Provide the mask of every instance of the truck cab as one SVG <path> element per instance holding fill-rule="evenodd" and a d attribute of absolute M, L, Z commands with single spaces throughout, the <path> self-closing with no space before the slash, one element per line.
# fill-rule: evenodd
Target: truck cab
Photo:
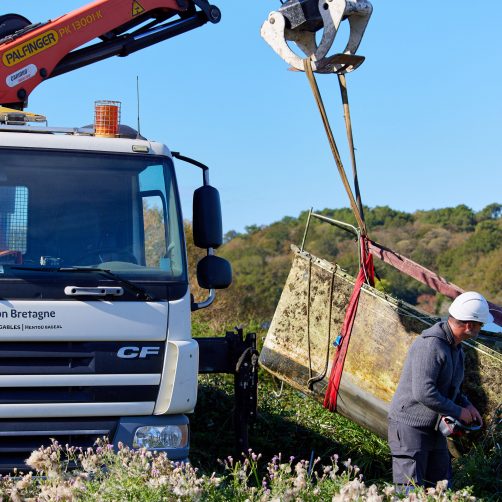
<path fill-rule="evenodd" d="M 98 437 L 107 436 L 112 443 L 165 451 L 176 461 L 189 457 L 189 421 L 185 414 L 194 410 L 197 394 L 198 346 L 191 336 L 190 313 L 203 305 L 194 304 L 190 295 L 183 223 L 172 155 L 166 145 L 147 140 L 128 127 L 114 135 L 97 135 L 94 128 L 58 128 L 5 124 L 0 125 L 0 439 L 0 469 L 25 468 L 24 461 L 33 450 L 55 438 L 62 444 L 90 447 Z M 209 289 L 228 286 L 231 280 L 230 265 L 211 253 L 219 238 L 214 239 L 214 226 L 221 228 L 221 222 L 200 221 L 219 212 L 213 197 L 206 194 L 199 206 L 199 244 L 209 249 L 200 273 L 203 286 Z M 203 188 L 215 190 L 206 183 Z"/>

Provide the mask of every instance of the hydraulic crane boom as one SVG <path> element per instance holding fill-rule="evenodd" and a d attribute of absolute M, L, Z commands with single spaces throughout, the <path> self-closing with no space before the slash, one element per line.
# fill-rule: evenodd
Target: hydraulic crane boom
<path fill-rule="evenodd" d="M 97 0 L 49 22 L 33 24 L 21 16 L 10 14 L 0 17 L 0 84 L 0 104 L 20 109 L 26 105 L 28 97 L 34 88 L 44 80 L 115 55 L 126 56 L 136 51 L 203 25 L 207 22 L 218 23 L 221 17 L 219 9 L 204 0 Z M 77 49 L 84 44 L 96 38 L 100 40 L 92 45 Z"/>

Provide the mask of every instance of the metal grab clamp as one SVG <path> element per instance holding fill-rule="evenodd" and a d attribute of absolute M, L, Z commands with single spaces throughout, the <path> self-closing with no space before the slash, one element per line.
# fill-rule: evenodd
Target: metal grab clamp
<path fill-rule="evenodd" d="M 277 54 L 296 70 L 304 71 L 303 61 L 305 57 L 310 58 L 313 71 L 320 73 L 346 73 L 354 70 L 364 61 L 364 57 L 355 54 L 359 46 L 373 10 L 372 4 L 367 0 L 288 0 L 276 11 L 271 12 L 261 28 L 261 35 Z M 327 56 L 335 38 L 341 22 L 346 19 L 349 21 L 350 31 L 349 39 L 343 53 Z M 291 49 L 287 42 L 294 42 L 306 56 L 300 56 Z M 316 32 L 323 29 L 321 40 L 318 45 L 316 39 Z"/>

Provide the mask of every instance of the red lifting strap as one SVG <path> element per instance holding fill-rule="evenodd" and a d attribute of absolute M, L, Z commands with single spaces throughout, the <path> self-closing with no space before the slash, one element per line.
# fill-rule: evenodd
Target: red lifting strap
<path fill-rule="evenodd" d="M 396 268 L 396 269 L 425 284 L 436 291 L 445 295 L 452 299 L 464 292 L 464 290 L 428 269 L 404 256 L 369 239 L 368 244 L 369 252 L 386 263 Z M 494 316 L 494 321 L 497 325 L 502 326 L 502 307 L 488 301 L 490 312 Z"/>
<path fill-rule="evenodd" d="M 368 251 L 366 238 L 362 237 L 360 240 L 361 252 L 361 265 L 355 284 L 346 312 L 340 335 L 336 340 L 337 348 L 333 362 L 327 390 L 325 396 L 324 403 L 324 407 L 332 411 L 336 411 L 337 399 L 345 359 L 359 302 L 360 292 L 363 283 L 367 282 L 374 287 L 374 272 L 373 257 Z"/>

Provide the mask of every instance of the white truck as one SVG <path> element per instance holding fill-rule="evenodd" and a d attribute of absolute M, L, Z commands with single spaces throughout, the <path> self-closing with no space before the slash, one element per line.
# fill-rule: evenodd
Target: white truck
<path fill-rule="evenodd" d="M 53 128 L 35 123 L 44 117 L 22 112 L 28 95 L 37 82 L 111 55 L 131 52 L 210 21 L 218 22 L 217 9 L 203 1 L 183 2 L 148 0 L 130 3 L 102 0 L 45 24 L 33 25 L 19 15 L 0 17 L 1 102 L 9 107 L 0 110 L 0 469 L 25 468 L 24 461 L 33 450 L 55 438 L 64 443 L 90 447 L 98 437 L 107 436 L 114 443 L 166 451 L 171 459 L 187 459 L 189 448 L 189 421 L 185 414 L 193 411 L 196 403 L 199 348 L 191 336 L 191 311 L 211 305 L 215 289 L 226 287 L 231 283 L 231 266 L 212 252 L 223 241 L 218 191 L 209 185 L 207 167 L 187 159 L 202 169 L 204 183 L 194 194 L 193 228 L 195 245 L 207 249 L 207 255 L 199 262 L 197 273 L 200 285 L 210 291 L 207 301 L 196 304 L 190 294 L 183 224 L 172 154 L 165 145 L 142 138 L 135 130 L 119 125 L 117 102 L 97 103 L 95 125 L 87 128 Z M 95 48 L 69 53 L 64 39 L 79 36 L 88 25 L 87 38 L 103 35 Z M 154 19 L 145 31 L 147 16 Z M 72 46 L 81 45 L 82 39 L 75 39 Z M 164 23 L 175 14 L 181 18 Z M 124 6 L 123 20 L 119 11 Z"/>

